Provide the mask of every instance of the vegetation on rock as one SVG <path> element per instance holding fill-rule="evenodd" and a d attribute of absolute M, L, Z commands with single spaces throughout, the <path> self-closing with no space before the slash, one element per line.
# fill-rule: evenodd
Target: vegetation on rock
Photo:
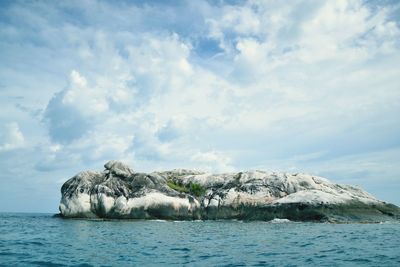
<path fill-rule="evenodd" d="M 170 188 L 182 193 L 189 193 L 189 189 L 183 186 L 173 182 L 174 181 L 168 181 L 167 184 Z"/>
<path fill-rule="evenodd" d="M 198 197 L 199 197 L 205 194 L 206 190 L 203 186 L 197 183 L 191 183 L 190 186 L 190 193 Z"/>
<path fill-rule="evenodd" d="M 169 180 L 167 183 L 167 184 L 170 188 L 182 193 L 189 193 L 197 197 L 199 197 L 205 194 L 206 190 L 201 184 L 195 183 L 190 183 L 186 185 L 183 184 L 178 182 L 174 179 L 173 178 L 169 178 Z"/>

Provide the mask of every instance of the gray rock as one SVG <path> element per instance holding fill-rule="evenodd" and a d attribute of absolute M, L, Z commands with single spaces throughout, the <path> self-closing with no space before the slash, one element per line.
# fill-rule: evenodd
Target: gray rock
<path fill-rule="evenodd" d="M 111 175 L 116 176 L 123 178 L 127 178 L 134 174 L 132 170 L 131 170 L 129 166 L 119 161 L 112 160 L 108 162 L 104 165 L 106 172 L 108 171 Z"/>
<path fill-rule="evenodd" d="M 276 218 L 303 221 L 317 221 L 348 222 L 352 221 L 373 222 L 392 220 L 398 220 L 400 216 L 400 210 L 397 206 L 380 201 L 358 187 L 335 184 L 324 178 L 306 174 L 257 171 L 250 171 L 235 173 L 216 174 L 187 170 L 175 170 L 162 172 L 144 173 L 136 173 L 120 161 L 110 161 L 105 164 L 106 171 L 100 172 L 81 172 L 64 183 L 61 189 L 62 196 L 60 204 L 60 212 L 63 217 L 145 219 L 172 219 L 176 220 L 211 219 L 271 220 Z"/>

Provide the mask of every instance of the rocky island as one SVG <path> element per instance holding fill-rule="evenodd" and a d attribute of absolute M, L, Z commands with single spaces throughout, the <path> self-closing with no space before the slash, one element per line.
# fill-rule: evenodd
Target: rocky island
<path fill-rule="evenodd" d="M 226 219 L 251 220 L 259 220 L 288 219 L 294 221 L 347 222 L 377 222 L 400 219 L 400 208 L 394 205 L 383 202 L 357 187 L 332 183 L 324 178 L 307 174 L 260 171 L 250 171 L 234 173 L 215 174 L 183 169 L 169 171 L 148 173 L 136 173 L 128 166 L 118 161 L 110 161 L 105 164 L 105 170 L 101 172 L 89 171 L 83 171 L 65 182 L 61 189 L 62 196 L 59 208 L 61 216 L 67 218 L 145 219 L 189 220 Z"/>

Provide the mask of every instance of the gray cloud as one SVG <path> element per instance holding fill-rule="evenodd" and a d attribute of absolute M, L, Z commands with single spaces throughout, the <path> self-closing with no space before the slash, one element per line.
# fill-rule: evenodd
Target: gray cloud
<path fill-rule="evenodd" d="M 49 102 L 46 108 L 44 115 L 45 122 L 48 124 L 49 130 L 49 134 L 52 140 L 60 143 L 67 144 L 74 140 L 81 138 L 91 127 L 91 122 L 87 118 L 83 117 L 81 113 L 72 106 L 63 105 L 62 101 L 65 95 L 65 91 L 61 92 L 56 94 Z"/>

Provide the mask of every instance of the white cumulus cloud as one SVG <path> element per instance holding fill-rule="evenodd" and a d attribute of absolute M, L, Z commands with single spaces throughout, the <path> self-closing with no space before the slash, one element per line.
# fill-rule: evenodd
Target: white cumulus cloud
<path fill-rule="evenodd" d="M 20 130 L 19 126 L 16 122 L 12 122 L 7 124 L 2 127 L 2 131 L 0 133 L 0 141 L 1 139 L 0 148 L 0 152 L 3 151 L 7 151 L 23 147 L 25 143 L 25 139 L 23 134 Z"/>

